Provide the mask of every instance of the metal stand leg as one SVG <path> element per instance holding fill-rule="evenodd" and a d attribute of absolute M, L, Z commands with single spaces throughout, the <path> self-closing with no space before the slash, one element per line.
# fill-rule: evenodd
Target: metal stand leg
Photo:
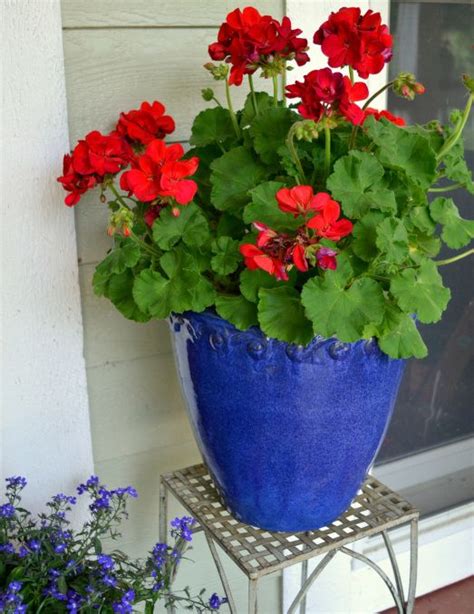
<path fill-rule="evenodd" d="M 160 479 L 159 498 L 159 539 L 161 543 L 167 543 L 167 533 L 168 521 L 167 517 L 168 511 L 168 491 L 166 486 L 164 482 Z M 170 603 L 166 608 L 167 614 L 175 614 L 175 607 Z M 170 588 L 170 593 L 171 591 L 171 585 Z"/>
<path fill-rule="evenodd" d="M 410 539 L 410 572 L 408 596 L 406 604 L 406 614 L 411 614 L 414 610 L 414 606 L 416 594 L 417 573 L 418 553 L 418 518 L 411 520 Z"/>
<path fill-rule="evenodd" d="M 303 587 L 307 579 L 308 575 L 308 560 L 306 560 L 302 563 L 301 576 L 301 587 Z M 306 592 L 301 601 L 300 608 L 300 614 L 306 614 Z"/>
<path fill-rule="evenodd" d="M 287 614 L 295 614 L 299 604 L 305 597 L 309 589 L 313 583 L 317 578 L 323 570 L 329 563 L 335 555 L 337 551 L 333 550 L 326 555 L 306 580 L 290 606 L 288 610 Z"/>
<path fill-rule="evenodd" d="M 258 606 L 257 599 L 258 579 L 251 578 L 249 581 L 249 586 L 248 609 L 248 614 L 258 614 Z"/>
<path fill-rule="evenodd" d="M 395 579 L 396 585 L 402 604 L 405 604 L 404 590 L 402 581 L 401 576 L 395 554 L 392 544 L 387 532 L 383 530 L 382 535 L 390 560 L 393 572 Z"/>
<path fill-rule="evenodd" d="M 221 580 L 228 603 L 229 609 L 232 614 L 237 614 L 237 611 L 228 580 L 226 575 L 215 545 L 214 542 L 207 532 L 205 532 L 206 539 L 207 541 Z"/>

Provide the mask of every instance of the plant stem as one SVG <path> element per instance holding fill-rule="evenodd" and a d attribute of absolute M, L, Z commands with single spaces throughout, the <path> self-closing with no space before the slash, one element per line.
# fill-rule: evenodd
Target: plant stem
<path fill-rule="evenodd" d="M 368 107 L 369 107 L 370 103 L 376 98 L 383 92 L 389 88 L 394 84 L 393 80 L 386 84 L 373 94 L 364 104 L 362 108 L 364 110 Z"/>
<path fill-rule="evenodd" d="M 295 128 L 296 124 L 293 124 L 290 129 L 287 136 L 286 144 L 300 176 L 297 180 L 297 183 L 306 182 L 306 177 L 294 144 L 294 136 Z"/>
<path fill-rule="evenodd" d="M 222 107 L 222 105 L 220 101 L 214 96 L 213 96 L 212 100 L 220 107 Z"/>
<path fill-rule="evenodd" d="M 120 194 L 113 183 L 110 183 L 108 187 L 112 192 L 121 205 L 129 211 L 129 207 L 126 203 L 123 196 Z"/>
<path fill-rule="evenodd" d="M 129 236 L 133 241 L 152 256 L 160 258 L 161 254 L 157 251 L 150 245 L 148 244 L 139 237 L 132 232 Z"/>
<path fill-rule="evenodd" d="M 351 83 L 354 84 L 355 79 L 354 75 L 354 71 L 352 67 L 350 65 L 349 68 L 349 75 Z"/>
<path fill-rule="evenodd" d="M 254 88 L 253 78 L 253 74 L 249 74 L 248 77 L 249 84 L 250 88 L 252 101 L 254 109 L 255 115 L 258 115 L 258 106 Z"/>
<path fill-rule="evenodd" d="M 439 151 L 436 157 L 438 163 L 442 158 L 457 142 L 461 136 L 463 130 L 467 122 L 470 112 L 474 98 L 474 94 L 470 94 L 468 101 L 464 110 L 463 115 L 453 134 L 446 140 L 444 144 Z"/>
<path fill-rule="evenodd" d="M 435 193 L 445 192 L 460 188 L 465 187 L 465 184 L 461 182 L 457 182 L 447 186 L 439 187 L 432 188 L 428 189 L 428 192 L 437 192 Z"/>
<path fill-rule="evenodd" d="M 234 128 L 237 137 L 240 138 L 241 134 L 240 135 L 240 130 L 235 113 L 233 109 L 230 91 L 230 86 L 227 78 L 225 81 L 225 90 L 228 109 L 229 111 Z"/>
<path fill-rule="evenodd" d="M 474 253 L 474 248 L 471 249 L 456 256 L 447 259 L 436 261 L 433 262 L 438 266 L 443 266 L 457 261 L 469 256 Z"/>
<path fill-rule="evenodd" d="M 278 77 L 277 75 L 273 75 L 272 77 L 273 85 L 273 92 L 274 106 L 278 106 Z"/>
<path fill-rule="evenodd" d="M 329 127 L 325 126 L 324 130 L 325 136 L 325 149 L 324 170 L 324 174 L 325 180 L 329 173 L 331 161 L 331 131 Z"/>
<path fill-rule="evenodd" d="M 286 63 L 284 63 L 281 75 L 281 84 L 282 98 L 283 104 L 286 108 L 287 104 L 286 93 Z"/>

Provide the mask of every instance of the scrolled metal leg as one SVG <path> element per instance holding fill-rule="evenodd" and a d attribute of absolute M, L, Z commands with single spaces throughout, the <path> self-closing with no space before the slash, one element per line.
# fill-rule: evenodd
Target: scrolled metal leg
<path fill-rule="evenodd" d="M 305 597 L 309 589 L 313 583 L 317 578 L 323 570 L 329 563 L 335 555 L 336 551 L 334 550 L 325 555 L 325 556 L 322 560 L 306 580 L 302 586 L 300 590 L 291 604 L 288 610 L 287 614 L 295 614 L 299 604 Z"/>
<path fill-rule="evenodd" d="M 410 536 L 410 572 L 408 596 L 405 609 L 407 614 L 412 614 L 414 608 L 416 593 L 417 574 L 418 552 L 418 518 L 416 518 L 411 521 Z"/>
<path fill-rule="evenodd" d="M 388 535 L 387 531 L 382 531 L 382 535 L 385 545 L 387 551 L 389 556 L 393 572 L 397 588 L 402 604 L 405 604 L 404 590 L 400 572 L 398 564 L 395 553 L 393 548 L 392 543 Z"/>
<path fill-rule="evenodd" d="M 301 587 L 303 586 L 306 581 L 308 577 L 308 560 L 304 560 L 302 564 L 301 575 Z M 300 614 L 306 614 L 306 593 L 301 601 L 300 608 Z"/>
<path fill-rule="evenodd" d="M 207 532 L 205 532 L 206 539 L 218 571 L 221 582 L 222 583 L 229 608 L 231 614 L 237 614 L 237 611 L 228 580 L 214 542 Z"/>
<path fill-rule="evenodd" d="M 258 610 L 258 605 L 257 601 L 258 595 L 257 591 L 258 589 L 258 579 L 252 579 L 252 577 L 249 581 L 249 586 L 248 609 L 248 614 L 257 614 Z"/>
<path fill-rule="evenodd" d="M 396 606 L 399 614 L 404 614 L 404 607 L 401 601 L 398 593 L 396 588 L 387 575 L 377 564 L 372 561 L 367 557 L 361 554 L 349 549 L 345 547 L 341 547 L 340 551 L 347 555 L 357 559 L 363 562 L 374 570 L 383 580 L 390 591 L 394 600 Z"/>
<path fill-rule="evenodd" d="M 167 539 L 167 526 L 168 522 L 167 519 L 168 495 L 168 491 L 166 486 L 164 482 L 160 479 L 159 498 L 159 539 L 161 543 L 166 543 Z"/>

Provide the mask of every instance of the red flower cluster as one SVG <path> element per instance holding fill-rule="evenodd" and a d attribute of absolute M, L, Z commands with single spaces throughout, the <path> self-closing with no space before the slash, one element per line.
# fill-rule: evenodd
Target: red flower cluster
<path fill-rule="evenodd" d="M 70 193 L 65 200 L 66 205 L 73 206 L 78 203 L 82 195 L 88 190 L 103 182 L 106 174 L 115 174 L 128 165 L 133 153 L 129 144 L 116 134 L 104 135 L 97 131 L 93 131 L 86 136 L 84 140 L 80 140 L 71 154 L 64 156 L 63 169 L 63 175 L 57 179 L 63 185 L 64 189 Z"/>
<path fill-rule="evenodd" d="M 187 160 L 182 159 L 184 152 L 183 147 L 179 144 L 166 145 L 163 141 L 156 139 L 149 143 L 144 154 L 139 156 L 132 161 L 132 169 L 127 171 L 121 176 L 120 183 L 121 188 L 136 196 L 141 202 L 151 202 L 158 198 L 174 198 L 180 205 L 188 204 L 193 198 L 197 190 L 197 183 L 187 178 L 195 173 L 199 164 L 199 160 L 196 156 Z"/>
<path fill-rule="evenodd" d="M 362 16 L 360 8 L 342 8 L 338 11 L 331 13 L 328 19 L 316 32 L 314 36 L 314 43 L 320 45 L 324 54 L 329 58 L 328 62 L 331 67 L 342 67 L 347 65 L 356 70 L 361 78 L 366 78 L 371 74 L 378 74 L 383 68 L 385 63 L 391 61 L 393 41 L 388 27 L 382 23 L 380 13 L 369 10 Z"/>
<path fill-rule="evenodd" d="M 247 7 L 242 10 L 237 9 L 227 15 L 226 21 L 222 24 L 218 32 L 218 40 L 209 46 L 209 54 L 212 59 L 218 61 L 226 61 L 232 65 L 229 81 L 231 84 L 240 85 L 245 74 L 253 74 L 259 66 L 267 66 L 279 59 L 295 59 L 298 65 L 304 65 L 309 59 L 306 51 L 308 47 L 307 40 L 299 37 L 301 30 L 297 29 L 292 29 L 291 22 L 288 17 L 284 17 L 281 23 L 270 16 L 262 16 L 258 10 L 252 7 Z"/>
<path fill-rule="evenodd" d="M 117 133 L 125 138 L 130 142 L 146 145 L 156 138 L 160 139 L 174 131 L 175 127 L 175 123 L 172 117 L 165 114 L 165 106 L 157 101 L 152 102 L 154 103 L 143 102 L 138 110 L 132 110 L 127 113 L 122 113 L 116 127 Z"/>
<path fill-rule="evenodd" d="M 365 109 L 365 115 L 364 122 L 367 117 L 372 116 L 377 120 L 384 118 L 393 123 L 399 126 L 405 126 L 406 124 L 405 120 L 401 117 L 393 115 L 393 114 L 386 110 L 378 110 L 370 107 Z"/>
<path fill-rule="evenodd" d="M 340 205 L 332 199 L 329 194 L 321 192 L 314 195 L 312 186 L 297 186 L 292 188 L 282 188 L 277 192 L 276 197 L 280 210 L 296 216 L 300 215 L 304 217 L 304 222 L 293 236 L 276 232 L 260 222 L 253 224 L 259 232 L 256 244 L 243 244 L 239 250 L 244 257 L 245 264 L 250 270 L 261 269 L 281 280 L 288 280 L 288 271 L 293 265 L 300 271 L 307 271 L 311 263 L 322 269 L 336 269 L 336 250 L 320 245 L 320 239 L 325 238 L 336 242 L 352 232 L 353 225 L 348 219 L 340 219 Z M 309 213 L 315 214 L 307 220 Z"/>
<path fill-rule="evenodd" d="M 297 107 L 300 114 L 307 119 L 320 120 L 325 116 L 329 117 L 339 114 L 352 123 L 358 125 L 363 123 L 365 116 L 364 111 L 355 103 L 368 97 L 368 88 L 363 82 L 352 83 L 348 77 L 339 72 L 334 72 L 327 68 L 318 70 L 314 70 L 304 76 L 304 82 L 297 82 L 286 87 L 288 98 L 301 98 L 301 104 Z"/>

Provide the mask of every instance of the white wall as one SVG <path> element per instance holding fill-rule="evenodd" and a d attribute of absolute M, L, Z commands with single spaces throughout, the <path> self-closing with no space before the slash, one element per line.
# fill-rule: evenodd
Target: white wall
<path fill-rule="evenodd" d="M 60 172 L 63 153 L 68 150 L 68 138 L 60 8 L 59 0 L 2 0 L 2 41 L 3 137 L 1 225 L 1 338 L 1 475 L 22 474 L 30 479 L 26 501 L 34 507 L 41 506 L 45 499 L 61 490 L 72 491 L 74 485 L 93 470 L 85 370 L 76 245 L 73 212 L 64 207 L 62 191 L 54 179 Z"/>

